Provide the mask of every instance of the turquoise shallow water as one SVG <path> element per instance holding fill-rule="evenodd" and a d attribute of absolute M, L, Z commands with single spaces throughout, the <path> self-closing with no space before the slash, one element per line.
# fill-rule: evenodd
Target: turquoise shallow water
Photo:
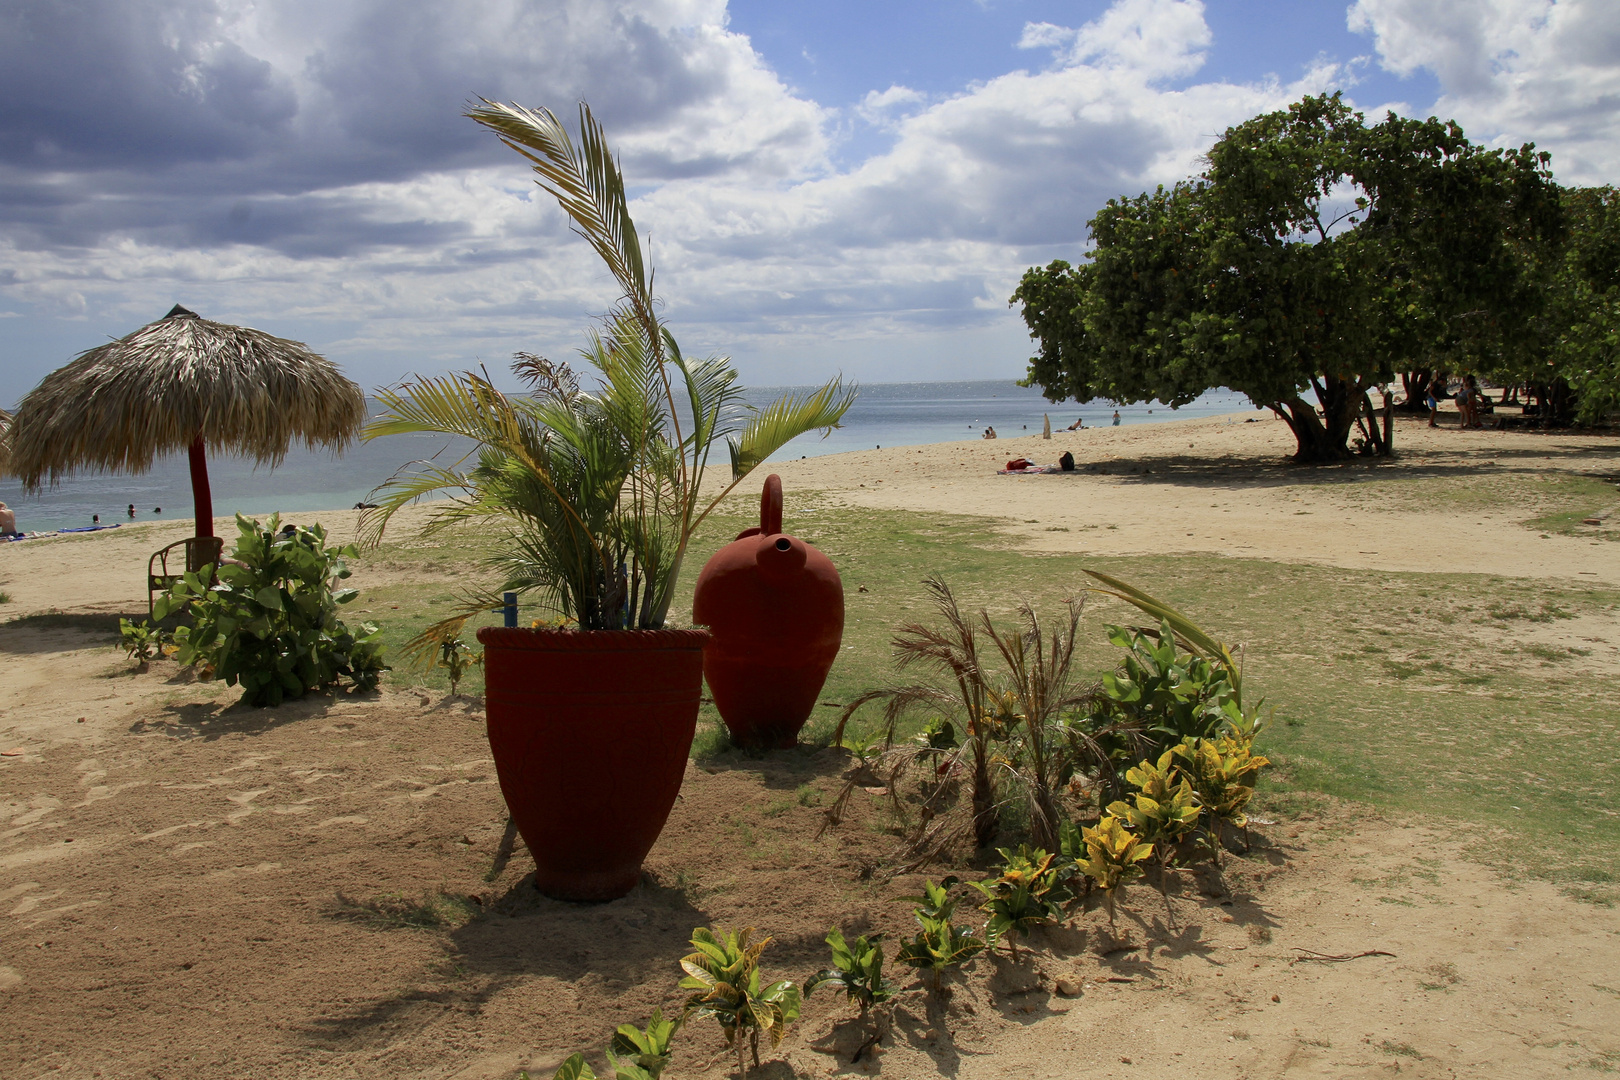
<path fill-rule="evenodd" d="M 1009 380 L 865 385 L 840 427 L 824 439 L 813 433 L 793 441 L 773 458 L 781 460 L 889 446 L 919 445 L 977 437 L 990 424 L 1004 437 L 1040 430 L 1043 414 L 1050 414 L 1054 429 L 1068 427 L 1079 415 L 1088 427 L 1108 425 L 1115 407 L 1105 403 L 1054 405 Z M 427 458 L 450 464 L 472 448 L 466 441 L 426 435 L 389 436 L 353 447 L 340 457 L 294 449 L 277 469 L 255 469 L 251 461 L 222 455 L 209 461 L 215 514 L 266 515 L 279 512 L 350 508 L 409 461 Z M 158 461 L 150 472 L 140 475 L 85 475 L 65 481 L 58 489 L 30 497 L 12 479 L 0 480 L 0 498 L 15 510 L 22 531 L 43 531 L 91 525 L 94 514 L 105 524 L 128 521 L 127 506 L 135 503 L 137 521 L 189 519 L 193 512 L 186 458 L 177 455 Z M 1253 408 L 1243 394 L 1215 390 L 1177 411 L 1158 404 L 1119 407 L 1123 425 L 1213 415 Z M 790 388 L 755 388 L 747 397 L 760 405 Z"/>

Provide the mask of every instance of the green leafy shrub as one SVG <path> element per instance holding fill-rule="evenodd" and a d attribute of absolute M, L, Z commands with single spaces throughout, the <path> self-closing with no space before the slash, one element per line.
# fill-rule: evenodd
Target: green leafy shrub
<path fill-rule="evenodd" d="M 694 991 L 686 1001 L 686 1016 L 713 1016 L 723 1029 L 728 1047 L 735 1047 L 740 1074 L 746 1075 L 743 1033 L 746 1029 L 755 1067 L 759 1065 L 758 1048 L 761 1031 L 767 1035 L 773 1048 L 780 1042 L 787 1025 L 798 1017 L 801 1005 L 800 988 L 790 980 L 780 980 L 761 989 L 758 959 L 772 938 L 752 942 L 753 927 L 718 938 L 710 928 L 695 928 L 690 940 L 696 951 L 680 960 L 687 976 L 680 981 L 680 988 Z"/>
<path fill-rule="evenodd" d="M 1115 759 L 1131 760 L 1143 753 L 1153 757 L 1185 737 L 1206 738 L 1215 735 L 1227 717 L 1223 706 L 1232 699 L 1235 691 L 1228 672 L 1200 655 L 1177 650 L 1175 636 L 1168 622 L 1162 622 L 1157 632 L 1134 631 L 1118 626 L 1107 626 L 1108 641 L 1126 651 L 1118 670 L 1102 675 L 1098 719 L 1115 729 L 1105 740 Z"/>
<path fill-rule="evenodd" d="M 840 930 L 833 928 L 825 939 L 832 951 L 833 967 L 823 969 L 806 980 L 803 991 L 807 999 L 817 987 L 828 984 L 843 992 L 848 1000 L 856 1002 L 863 1020 L 871 1008 L 890 999 L 895 990 L 883 977 L 882 935 L 858 936 L 853 944 L 847 943 Z"/>
<path fill-rule="evenodd" d="M 170 636 L 159 627 L 154 627 L 146 620 L 136 623 L 126 618 L 119 618 L 120 644 L 130 659 L 136 662 L 138 670 L 145 671 L 150 661 L 167 651 L 171 651 Z"/>
<path fill-rule="evenodd" d="M 1116 801 L 1107 808 L 1109 814 L 1125 822 L 1137 836 L 1153 845 L 1157 858 L 1160 886 L 1170 921 L 1174 926 L 1174 915 L 1168 899 L 1167 876 L 1178 845 L 1197 829 L 1203 811 L 1192 786 L 1175 765 L 1176 750 L 1167 750 L 1156 764 L 1144 760 L 1126 773 L 1126 780 L 1138 789 L 1131 797 L 1132 802 Z"/>
<path fill-rule="evenodd" d="M 1213 850 L 1218 854 L 1221 846 L 1223 825 L 1243 829 L 1248 825 L 1245 810 L 1253 795 L 1257 774 L 1270 760 L 1253 753 L 1251 740 L 1226 736 L 1216 739 L 1187 739 L 1173 749 L 1198 798 L 1211 834 Z"/>
<path fill-rule="evenodd" d="M 1055 848 L 1062 817 L 1056 801 L 1068 762 L 1056 719 L 1090 698 L 1078 685 L 1073 667 L 1074 643 L 1082 607 L 1068 603 L 1066 624 L 1049 629 L 1028 605 L 1020 606 L 1015 627 L 997 626 L 984 608 L 974 617 L 963 612 L 947 583 L 933 576 L 923 582 L 939 618 L 935 624 L 912 623 L 902 626 L 892 640 L 897 669 L 920 666 L 933 675 L 933 680 L 867 691 L 845 707 L 834 735 L 834 745 L 841 744 L 846 723 L 862 706 L 883 702 L 883 741 L 899 772 L 910 762 L 926 762 L 937 781 L 965 775 L 970 793 L 970 817 L 965 823 L 943 803 L 955 785 L 940 783 L 924 808 L 933 825 L 911 842 L 912 854 L 926 858 L 949 845 L 958 833 L 969 828 L 978 847 L 988 847 L 998 829 L 1007 786 L 1023 797 L 1035 842 Z M 894 749 L 897 725 L 904 715 L 920 708 L 934 714 L 922 741 Z"/>
<path fill-rule="evenodd" d="M 949 887 L 955 883 L 955 878 L 947 878 L 938 885 L 925 881 L 923 894 L 897 898 L 915 904 L 914 915 L 921 929 L 915 937 L 902 945 L 896 957 L 897 961 L 916 968 L 927 975 L 931 992 L 937 994 L 943 990 L 944 973 L 969 961 L 986 947 L 986 941 L 951 923 L 956 901 L 949 896 Z"/>
<path fill-rule="evenodd" d="M 998 849 L 1003 859 L 1002 871 L 996 878 L 969 883 L 987 898 L 979 908 L 990 916 L 985 936 L 988 947 L 993 948 L 1005 935 L 1013 960 L 1017 960 L 1016 936 L 1028 936 L 1030 928 L 1061 916 L 1061 900 L 1067 895 L 1063 889 L 1062 870 L 1058 856 L 1039 849 L 1032 851 L 1026 846 L 1015 853 L 1006 848 Z"/>
<path fill-rule="evenodd" d="M 1115 924 L 1115 901 L 1117 889 L 1141 873 L 1138 864 L 1152 855 L 1153 845 L 1132 834 L 1117 817 L 1107 814 L 1096 826 L 1080 830 L 1086 852 L 1075 860 L 1078 868 L 1102 889 L 1111 927 Z"/>
<path fill-rule="evenodd" d="M 279 514 L 271 518 L 268 528 L 237 515 L 239 535 L 231 558 L 183 577 L 154 607 L 158 619 L 183 609 L 193 622 L 175 631 L 179 662 L 202 667 L 205 677 L 224 678 L 229 685 L 242 684 L 246 703 L 269 707 L 347 678 L 358 689 L 373 689 L 385 669 L 375 624 L 365 622 L 352 632 L 337 615 L 338 607 L 355 599 L 357 589 L 333 590 L 333 583 L 351 576 L 345 560 L 358 554 L 354 545 L 327 547 L 325 530 L 319 525 L 280 534 Z"/>

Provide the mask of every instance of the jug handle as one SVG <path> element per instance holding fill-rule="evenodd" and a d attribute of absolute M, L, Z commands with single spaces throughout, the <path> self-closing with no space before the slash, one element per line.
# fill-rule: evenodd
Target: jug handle
<path fill-rule="evenodd" d="M 761 500 L 759 535 L 771 536 L 782 532 L 783 497 L 781 480 L 777 474 L 771 474 L 766 478 Z"/>

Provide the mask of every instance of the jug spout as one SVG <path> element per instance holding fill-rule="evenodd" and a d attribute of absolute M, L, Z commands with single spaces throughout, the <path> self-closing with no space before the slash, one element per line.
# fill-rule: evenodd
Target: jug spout
<path fill-rule="evenodd" d="M 769 581 L 776 582 L 784 581 L 798 574 L 804 567 L 809 553 L 804 542 L 796 538 L 779 533 L 774 536 L 765 536 L 761 538 L 756 555 L 756 564 L 762 577 Z"/>

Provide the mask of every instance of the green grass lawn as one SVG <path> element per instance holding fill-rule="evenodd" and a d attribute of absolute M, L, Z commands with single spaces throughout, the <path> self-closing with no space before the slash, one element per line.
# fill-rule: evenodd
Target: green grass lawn
<path fill-rule="evenodd" d="M 1612 589 L 1483 576 L 1372 572 L 1211 556 L 1102 557 L 1031 553 L 1016 549 L 989 518 L 820 508 L 815 493 L 797 493 L 787 527 L 832 556 L 844 580 L 847 612 L 844 646 L 805 739 L 827 740 L 840 705 L 865 690 L 896 681 L 887 644 L 897 626 L 933 615 L 919 583 L 932 573 L 948 581 L 964 608 L 1007 618 L 1023 600 L 1056 620 L 1066 599 L 1087 596 L 1084 567 L 1116 574 L 1180 608 L 1214 634 L 1244 649 L 1247 694 L 1262 693 L 1276 715 L 1260 746 L 1275 763 L 1264 788 L 1274 806 L 1294 793 L 1317 792 L 1370 804 L 1387 814 L 1422 813 L 1469 824 L 1482 858 L 1516 872 L 1550 876 L 1601 900 L 1620 875 L 1620 703 L 1613 681 L 1585 669 L 1583 649 L 1523 643 L 1516 629 L 1613 610 L 1620 593 Z M 390 543 L 358 564 L 359 601 L 396 647 L 449 609 L 458 590 L 477 573 L 478 542 L 463 539 L 461 548 Z M 1080 651 L 1085 669 L 1096 675 L 1116 662 L 1103 625 L 1138 620 L 1134 608 L 1091 594 Z M 673 621 L 684 622 L 701 560 L 750 522 L 752 499 L 738 499 L 735 512 L 708 521 L 687 564 Z M 411 582 L 366 589 L 364 564 L 376 560 Z M 392 681 L 447 687 L 443 673 L 399 670 Z M 697 753 L 715 752 L 718 721 L 707 705 Z M 482 692 L 476 668 L 463 683 L 463 692 Z M 545 613 L 526 602 L 522 622 Z"/>

